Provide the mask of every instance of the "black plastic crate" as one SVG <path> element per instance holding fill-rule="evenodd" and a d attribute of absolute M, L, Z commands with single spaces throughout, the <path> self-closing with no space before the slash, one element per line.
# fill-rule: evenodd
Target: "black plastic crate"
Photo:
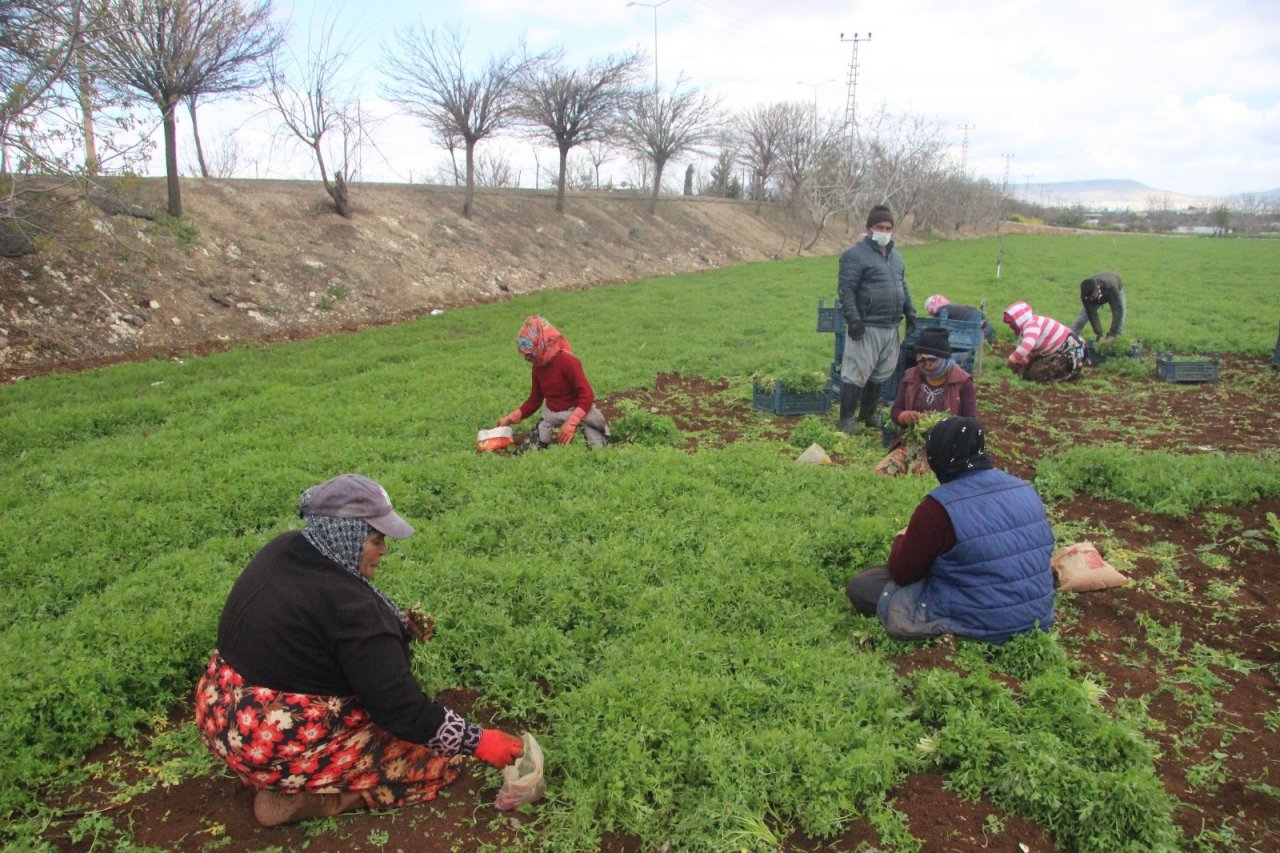
<path fill-rule="evenodd" d="M 1166 382 L 1198 382 L 1215 381 L 1219 378 L 1220 358 L 1219 353 L 1202 353 L 1198 356 L 1176 356 L 1172 353 L 1164 352 L 1156 352 L 1156 376 Z"/>
<path fill-rule="evenodd" d="M 805 414 L 825 414 L 830 408 L 830 399 L 825 390 L 810 392 L 795 392 L 787 390 L 780 380 L 774 382 L 772 389 L 753 385 L 753 407 L 758 410 L 770 412 L 775 415 L 782 416 Z"/>
<path fill-rule="evenodd" d="M 843 336 L 846 331 L 846 324 L 840 311 L 838 299 L 832 307 L 825 307 L 824 300 L 820 299 L 818 305 L 818 314 L 816 331 L 820 333 L 837 333 Z"/>
<path fill-rule="evenodd" d="M 1280 332 L 1278 332 L 1276 347 L 1271 364 L 1272 368 L 1275 369 L 1280 370 Z"/>

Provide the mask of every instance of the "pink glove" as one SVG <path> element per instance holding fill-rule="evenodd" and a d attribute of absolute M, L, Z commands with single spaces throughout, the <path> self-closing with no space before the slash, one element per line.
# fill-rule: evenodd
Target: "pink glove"
<path fill-rule="evenodd" d="M 521 409 L 517 408 L 508 414 L 502 417 L 496 422 L 496 426 L 501 427 L 510 426 L 519 423 L 522 419 Z"/>
<path fill-rule="evenodd" d="M 523 743 L 521 739 L 496 729 L 483 729 L 474 753 L 476 757 L 498 768 L 503 768 L 512 764 L 523 753 Z"/>
<path fill-rule="evenodd" d="M 560 428 L 557 438 L 558 444 L 567 444 L 571 442 L 576 433 L 576 430 L 579 424 L 585 416 L 585 412 L 578 407 Z"/>

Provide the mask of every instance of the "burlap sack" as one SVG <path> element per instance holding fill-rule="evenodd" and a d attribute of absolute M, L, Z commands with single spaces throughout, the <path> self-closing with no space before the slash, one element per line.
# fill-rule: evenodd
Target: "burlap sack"
<path fill-rule="evenodd" d="M 1051 567 L 1058 577 L 1058 590 L 1083 592 L 1126 585 L 1131 580 L 1106 562 L 1092 543 L 1085 541 L 1061 548 L 1051 556 Z"/>

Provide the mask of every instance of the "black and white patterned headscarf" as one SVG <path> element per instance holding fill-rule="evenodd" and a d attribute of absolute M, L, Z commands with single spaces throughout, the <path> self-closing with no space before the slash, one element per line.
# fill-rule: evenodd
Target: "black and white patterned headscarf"
<path fill-rule="evenodd" d="M 366 538 L 375 530 L 365 520 L 358 518 L 343 518 L 312 514 L 310 510 L 312 489 L 308 488 L 302 494 L 300 499 L 299 514 L 305 521 L 303 537 L 321 553 L 367 584 L 387 606 L 402 625 L 407 621 L 401 608 L 359 572 L 359 566 Z"/>
<path fill-rule="evenodd" d="M 980 423 L 976 418 L 960 417 L 947 417 L 930 430 L 926 442 L 926 458 L 940 483 L 945 483 L 969 471 L 987 469 L 994 467 L 985 453 L 985 437 Z"/>

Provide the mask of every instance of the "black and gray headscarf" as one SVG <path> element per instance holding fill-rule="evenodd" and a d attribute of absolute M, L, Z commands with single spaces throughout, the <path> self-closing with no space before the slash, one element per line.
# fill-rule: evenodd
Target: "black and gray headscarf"
<path fill-rule="evenodd" d="M 304 519 L 303 537 L 321 553 L 367 584 L 387 606 L 399 621 L 404 624 L 405 618 L 400 607 L 358 571 L 366 539 L 375 529 L 361 518 L 344 518 L 314 514 L 310 512 L 312 489 L 308 488 L 300 497 L 299 516 Z"/>
<path fill-rule="evenodd" d="M 985 453 L 985 436 L 980 423 L 976 418 L 960 417 L 950 417 L 941 421 L 929 431 L 926 443 L 926 458 L 940 483 L 945 483 L 970 471 L 988 469 L 994 467 Z"/>

